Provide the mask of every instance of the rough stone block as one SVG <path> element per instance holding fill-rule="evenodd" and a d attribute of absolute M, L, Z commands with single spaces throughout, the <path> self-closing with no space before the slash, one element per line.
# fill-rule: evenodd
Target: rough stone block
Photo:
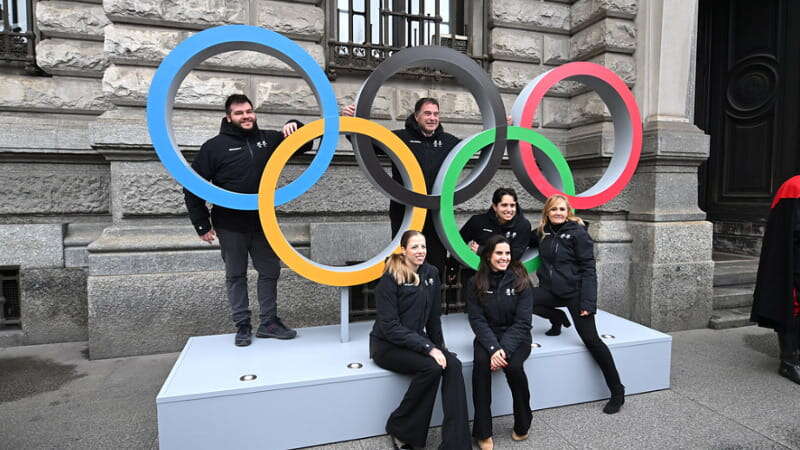
<path fill-rule="evenodd" d="M 98 40 L 102 40 L 104 27 L 110 23 L 101 5 L 97 5 L 77 2 L 52 0 L 53 1 L 40 1 L 36 3 L 36 17 L 38 29 L 47 35 L 52 36 L 78 37 Z"/>
<path fill-rule="evenodd" d="M 257 111 L 269 111 L 275 113 L 308 114 L 319 115 L 320 111 L 318 102 L 307 82 L 303 79 L 295 78 L 275 77 L 263 78 L 259 77 L 255 82 L 256 87 L 255 107 Z"/>
<path fill-rule="evenodd" d="M 188 31 L 159 28 L 150 28 L 132 25 L 117 24 L 107 27 L 104 44 L 105 51 L 112 60 L 119 63 L 127 63 L 139 65 L 157 65 L 179 43 L 194 33 Z M 200 68 L 230 70 L 234 69 L 254 71 L 290 72 L 290 68 L 278 59 L 257 52 L 243 51 L 233 51 L 211 57 L 202 64 Z M 319 44 L 305 41 L 296 42 L 307 51 L 320 65 L 324 64 L 323 49 Z"/>
<path fill-rule="evenodd" d="M 89 276 L 88 281 L 89 313 L 89 349 L 91 358 L 95 359 L 178 351 L 184 346 L 187 339 L 192 336 L 234 332 L 224 286 L 224 271 L 219 271 L 194 272 L 116 276 Z M 290 327 L 301 327 L 331 324 L 338 321 L 338 292 L 336 288 L 318 285 L 301 278 L 288 269 L 283 269 L 278 285 L 278 313 Z M 249 271 L 249 293 L 254 325 L 258 324 L 258 305 L 255 284 L 257 273 Z"/>
<path fill-rule="evenodd" d="M 87 311 L 86 272 L 81 269 L 61 269 L 24 269 L 20 271 L 20 293 L 21 321 L 25 345 L 87 340 Z"/>
<path fill-rule="evenodd" d="M 257 25 L 291 36 L 301 36 L 316 39 L 321 38 L 324 33 L 324 14 L 322 8 L 314 5 L 290 4 L 281 1 L 257 0 L 255 6 L 258 10 Z"/>
<path fill-rule="evenodd" d="M 589 92 L 572 97 L 569 101 L 569 106 L 568 121 L 573 126 L 602 121 L 611 119 L 610 113 L 601 98 L 594 92 Z"/>
<path fill-rule="evenodd" d="M 235 0 L 104 0 L 105 13 L 116 22 L 177 25 L 195 29 L 227 24 L 243 24 L 248 22 L 249 2 Z"/>
<path fill-rule="evenodd" d="M 543 63 L 550 65 L 559 65 L 570 61 L 570 42 L 568 37 L 557 35 L 545 34 L 543 38 Z"/>
<path fill-rule="evenodd" d="M 73 74 L 101 78 L 103 70 L 108 66 L 108 61 L 103 50 L 103 46 L 100 42 L 57 39 L 46 39 L 38 43 L 36 50 L 37 65 L 50 74 L 61 75 L 68 75 Z"/>
<path fill-rule="evenodd" d="M 386 119 L 393 117 L 393 110 L 396 88 L 392 84 L 388 84 L 381 87 L 374 98 L 371 111 L 371 117 L 375 118 Z M 339 108 L 355 103 L 357 95 L 360 89 L 362 80 L 355 82 L 345 82 L 337 80 L 333 85 L 338 101 Z"/>
<path fill-rule="evenodd" d="M 679 166 L 652 166 L 648 164 L 640 167 L 634 175 L 629 186 L 632 191 L 631 215 L 636 219 L 653 220 L 703 220 L 706 216 L 704 212 L 697 207 L 698 197 L 698 186 L 697 171 L 695 167 Z"/>
<path fill-rule="evenodd" d="M 90 147 L 87 130 L 96 116 L 91 116 L 75 114 L 44 114 L 32 112 L 15 112 L 0 112 L 0 127 L 3 131 L 0 135 L 0 148 L 16 150 L 25 149 L 30 152 L 40 151 L 49 153 L 54 149 L 59 149 L 60 152 L 95 153 Z"/>
<path fill-rule="evenodd" d="M 228 96 L 235 93 L 248 92 L 250 83 L 246 77 L 236 74 L 224 74 L 193 71 L 186 76 L 177 94 L 175 100 L 176 105 L 212 108 L 219 108 Z M 127 105 L 142 106 L 146 104 L 149 88 L 155 69 L 142 67 L 127 67 L 112 65 L 105 71 L 102 81 L 102 89 L 112 103 L 119 105 Z"/>
<path fill-rule="evenodd" d="M 0 167 L 2 186 L 0 190 L 0 214 L 100 214 L 109 212 L 109 189 L 110 181 L 107 167 L 103 165 L 79 165 L 2 163 Z"/>
<path fill-rule="evenodd" d="M 571 107 L 571 100 L 562 98 L 549 97 L 545 97 L 542 102 L 541 106 L 543 121 L 542 123 L 544 127 L 551 128 L 569 128 L 572 126 Z"/>
<path fill-rule="evenodd" d="M 522 90 L 526 84 L 542 73 L 552 68 L 551 67 L 534 64 L 500 61 L 491 62 L 490 71 L 491 78 L 500 90 L 506 92 L 518 92 Z"/>
<path fill-rule="evenodd" d="M 611 70 L 615 73 L 629 86 L 634 85 L 637 79 L 636 66 L 633 56 L 619 53 L 604 53 L 590 59 L 589 61 L 603 66 Z"/>
<path fill-rule="evenodd" d="M 571 26 L 573 33 L 604 17 L 612 17 L 632 19 L 636 16 L 638 9 L 637 0 L 579 0 L 571 5 Z"/>
<path fill-rule="evenodd" d="M 385 248 L 391 238 L 391 230 L 388 222 L 341 222 L 339 223 L 315 223 L 310 225 L 310 245 L 311 259 L 316 262 L 329 265 L 342 265 L 369 260 Z"/>
<path fill-rule="evenodd" d="M 541 62 L 542 56 L 543 39 L 542 34 L 522 30 L 518 30 L 503 28 L 494 28 L 491 32 L 490 39 L 491 45 L 489 51 L 490 55 L 497 60 L 502 60 L 537 63 Z"/>
<path fill-rule="evenodd" d="M 166 171 L 160 162 L 112 162 L 112 173 L 115 179 L 114 202 L 117 209 L 116 214 L 121 213 L 122 217 L 135 216 L 185 215 L 186 211 L 182 188 Z"/>
<path fill-rule="evenodd" d="M 0 109 L 9 108 L 28 110 L 39 110 L 56 112 L 63 111 L 92 114 L 98 114 L 109 108 L 99 80 L 88 78 L 54 77 L 50 78 L 7 75 L 0 78 Z"/>
<path fill-rule="evenodd" d="M 606 51 L 629 53 L 634 53 L 636 46 L 636 26 L 631 20 L 609 18 L 598 22 L 574 34 L 570 39 L 570 55 L 576 59 L 584 59 Z"/>
<path fill-rule="evenodd" d="M 22 269 L 39 268 L 56 268 L 63 267 L 63 228 L 61 224 L 15 224 L 13 225 L 0 225 L 0 235 L 4 237 L 0 243 L 0 266 L 17 266 Z"/>
<path fill-rule="evenodd" d="M 495 26 L 501 26 L 542 31 L 549 31 L 568 35 L 570 27 L 570 9 L 568 5 L 526 0 L 495 0 L 490 2 L 489 11 L 491 23 Z"/>

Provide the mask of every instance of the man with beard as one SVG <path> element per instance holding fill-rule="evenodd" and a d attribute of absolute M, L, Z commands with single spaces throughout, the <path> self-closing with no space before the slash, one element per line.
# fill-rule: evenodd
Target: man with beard
<path fill-rule="evenodd" d="M 800 361 L 798 357 L 800 338 L 800 304 L 797 299 L 800 288 L 800 175 L 788 179 L 778 190 L 773 200 L 763 240 L 752 309 L 751 320 L 760 326 L 774 329 L 777 333 L 780 351 L 780 359 L 779 374 L 800 385 Z"/>
<path fill-rule="evenodd" d="M 393 131 L 410 149 L 422 168 L 428 192 L 431 192 L 437 175 L 445 159 L 451 150 L 459 143 L 460 139 L 444 131 L 440 121 L 438 101 L 433 98 L 425 97 L 419 99 L 415 104 L 413 113 L 405 119 L 405 128 Z M 427 247 L 427 262 L 438 269 L 440 275 L 444 280 L 444 271 L 447 252 L 440 240 L 436 231 L 433 220 L 433 214 L 428 213 L 422 231 L 426 239 Z M 390 201 L 389 214 L 392 232 L 392 237 L 396 235 L 401 225 L 405 210 L 405 206 L 394 201 Z M 352 117 L 355 113 L 355 105 L 351 104 L 342 109 L 342 115 Z M 392 178 L 402 184 L 402 178 L 399 170 L 392 164 Z M 382 151 L 375 145 L 376 152 Z"/>
<path fill-rule="evenodd" d="M 225 266 L 227 295 L 232 311 L 232 318 L 237 328 L 234 345 L 245 346 L 251 344 L 252 330 L 247 283 L 248 253 L 258 274 L 257 289 L 260 311 L 260 324 L 256 333 L 257 337 L 266 338 L 293 339 L 297 331 L 287 328 L 277 314 L 277 283 L 280 272 L 279 260 L 267 241 L 261 227 L 257 211 L 235 210 L 214 204 L 210 213 L 204 200 L 184 189 L 185 201 L 191 221 L 201 239 L 210 244 L 218 237 L 220 242 L 221 255 Z M 204 143 L 191 165 L 196 173 L 220 188 L 235 192 L 250 194 L 257 193 L 262 173 L 269 158 L 280 143 L 303 124 L 292 119 L 283 126 L 282 132 L 259 129 L 252 103 L 246 95 L 235 94 L 228 97 L 225 103 L 226 114 L 221 123 L 220 134 Z M 312 148 L 312 141 L 299 150 L 304 153 Z"/>

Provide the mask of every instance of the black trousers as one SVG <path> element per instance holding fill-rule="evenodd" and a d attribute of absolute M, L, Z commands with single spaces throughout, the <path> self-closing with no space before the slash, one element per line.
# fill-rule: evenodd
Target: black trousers
<path fill-rule="evenodd" d="M 568 309 L 580 338 L 600 367 L 608 387 L 612 393 L 618 392 L 623 387 L 612 356 L 606 344 L 602 341 L 597 332 L 594 315 L 580 316 L 579 298 L 577 296 L 564 298 L 558 297 L 545 288 L 539 287 L 533 289 L 533 314 L 549 319 L 552 324 L 561 323 L 561 318 L 564 313 L 556 308 L 566 306 Z"/>
<path fill-rule="evenodd" d="M 800 318 L 794 318 L 788 321 L 788 326 L 783 329 L 777 331 L 780 353 L 780 357 L 781 361 L 791 364 L 796 364 L 800 363 L 800 358 L 798 352 L 800 349 Z"/>
<path fill-rule="evenodd" d="M 415 447 L 425 447 L 437 390 L 441 380 L 442 404 L 444 416 L 442 427 L 442 442 L 439 449 L 448 449 L 459 450 L 472 448 L 469 431 L 467 402 L 461 364 L 454 354 L 444 350 L 448 366 L 443 370 L 432 357 L 404 348 L 388 344 L 384 344 L 375 350 L 373 358 L 378 366 L 391 371 L 412 376 L 412 381 L 400 404 L 391 414 L 386 425 L 386 432 Z"/>
<path fill-rule="evenodd" d="M 474 344 L 474 363 L 472 375 L 473 399 L 475 410 L 472 436 L 478 439 L 485 439 L 493 436 L 491 408 L 492 394 L 491 390 L 492 374 L 490 367 L 490 353 L 476 340 Z M 521 435 L 527 434 L 531 424 L 532 418 L 528 380 L 523 365 L 531 352 L 530 344 L 523 344 L 510 355 L 506 355 L 508 366 L 503 369 L 512 394 L 514 422 L 514 430 L 516 434 Z"/>
<path fill-rule="evenodd" d="M 277 285 L 280 272 L 280 262 L 262 232 L 239 232 L 221 229 L 215 231 L 220 242 L 221 254 L 224 262 L 226 275 L 226 288 L 229 302 L 232 312 L 232 321 L 237 324 L 250 322 L 251 314 L 249 303 L 247 273 L 249 255 L 258 274 L 257 285 L 257 292 L 260 309 L 260 323 L 266 323 L 277 316 Z"/>

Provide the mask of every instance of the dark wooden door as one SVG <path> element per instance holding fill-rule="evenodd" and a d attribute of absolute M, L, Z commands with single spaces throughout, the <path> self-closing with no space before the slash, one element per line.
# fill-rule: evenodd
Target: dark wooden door
<path fill-rule="evenodd" d="M 710 158 L 700 169 L 700 205 L 708 214 L 710 220 L 733 221 L 761 221 L 766 218 L 773 193 L 782 182 L 800 172 L 799 118 L 800 94 L 800 0 L 700 0 L 698 35 L 695 123 L 709 134 L 711 139 Z"/>

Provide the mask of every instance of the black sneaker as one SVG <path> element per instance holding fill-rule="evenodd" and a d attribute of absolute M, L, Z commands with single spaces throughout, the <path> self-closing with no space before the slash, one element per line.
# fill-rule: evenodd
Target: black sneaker
<path fill-rule="evenodd" d="M 276 318 L 260 325 L 257 331 L 256 336 L 260 338 L 294 339 L 297 336 L 297 332 L 285 326 L 281 320 L 282 319 Z"/>
<path fill-rule="evenodd" d="M 251 344 L 252 336 L 252 326 L 248 323 L 246 324 L 242 324 L 238 326 L 237 332 L 235 336 L 235 346 L 248 346 Z"/>

